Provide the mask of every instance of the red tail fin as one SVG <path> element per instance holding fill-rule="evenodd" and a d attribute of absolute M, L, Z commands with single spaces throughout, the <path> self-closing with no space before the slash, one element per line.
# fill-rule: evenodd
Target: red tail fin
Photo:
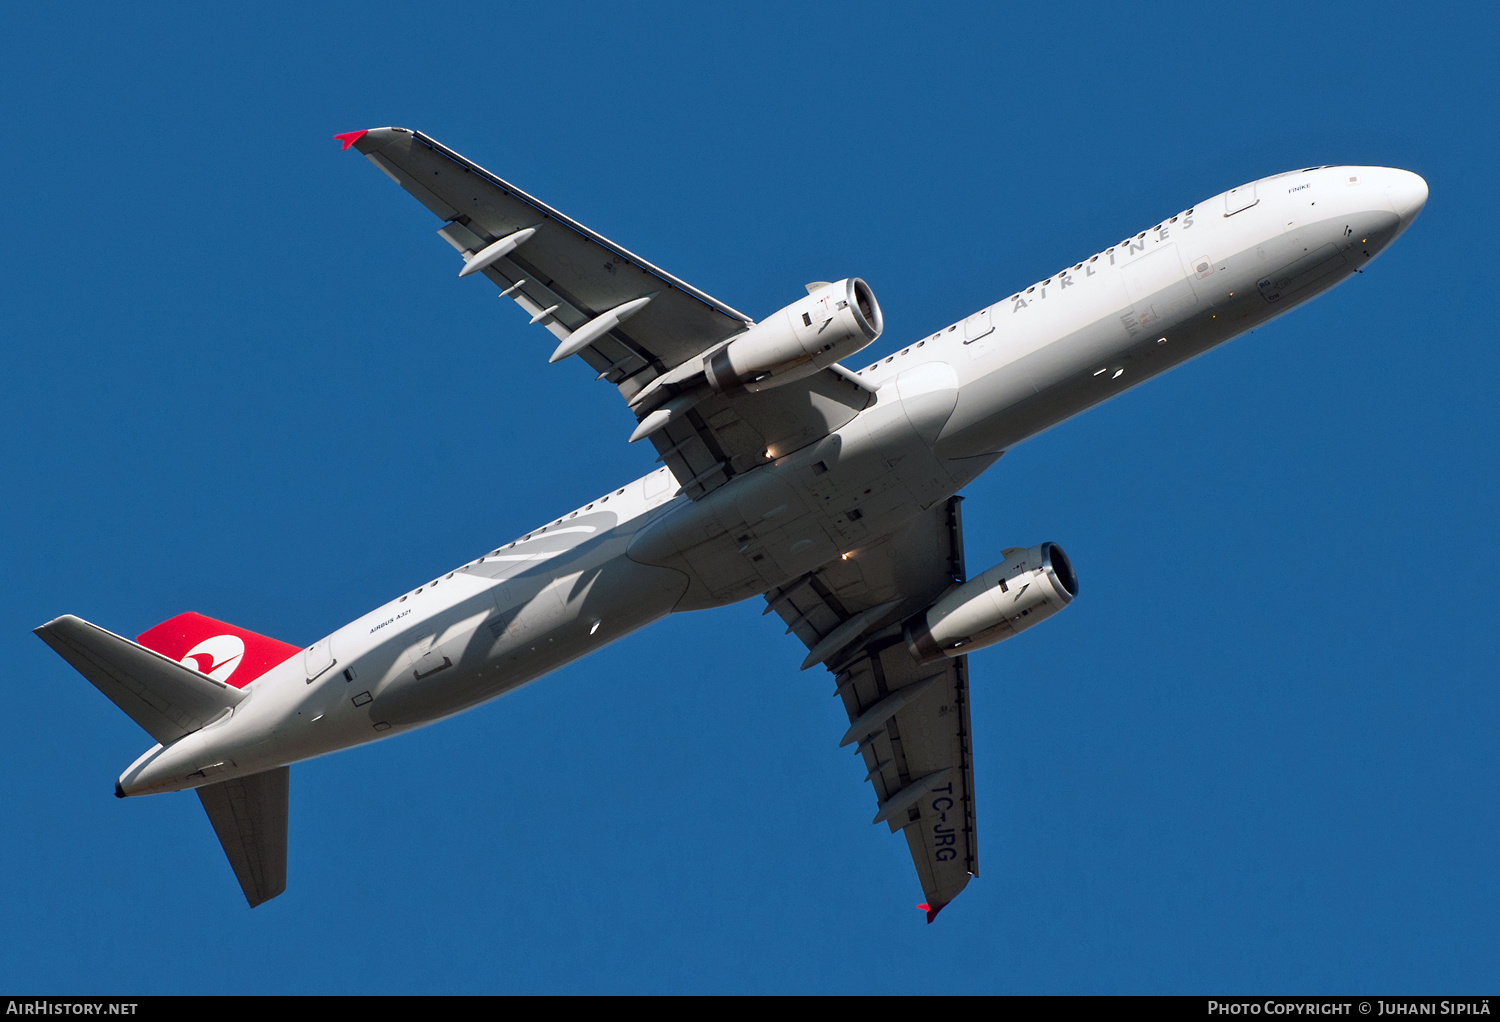
<path fill-rule="evenodd" d="M 243 688 L 269 670 L 301 652 L 300 648 L 193 612 L 186 612 L 161 623 L 136 637 L 139 644 L 195 669 L 211 678 L 237 688 Z"/>

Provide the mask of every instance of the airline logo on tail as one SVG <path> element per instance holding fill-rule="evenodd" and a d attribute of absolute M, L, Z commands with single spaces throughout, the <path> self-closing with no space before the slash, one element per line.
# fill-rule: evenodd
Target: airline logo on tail
<path fill-rule="evenodd" d="M 301 648 L 189 611 L 165 621 L 137 637 L 137 643 L 196 670 L 212 679 L 241 689 L 266 672 L 301 652 Z"/>
<path fill-rule="evenodd" d="M 200 642 L 181 658 L 180 662 L 199 671 L 214 680 L 226 681 L 242 661 L 245 650 L 245 642 L 234 634 L 221 634 Z"/>

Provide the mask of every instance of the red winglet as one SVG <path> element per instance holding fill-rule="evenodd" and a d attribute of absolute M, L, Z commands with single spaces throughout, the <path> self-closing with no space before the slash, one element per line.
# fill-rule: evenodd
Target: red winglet
<path fill-rule="evenodd" d="M 368 129 L 334 135 L 333 138 L 343 142 L 342 150 L 346 150 L 352 146 L 361 138 L 368 133 Z"/>

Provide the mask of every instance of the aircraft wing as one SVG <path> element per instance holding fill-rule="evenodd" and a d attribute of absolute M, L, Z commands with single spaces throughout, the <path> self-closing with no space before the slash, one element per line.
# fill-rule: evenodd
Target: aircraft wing
<path fill-rule="evenodd" d="M 766 594 L 767 612 L 774 610 L 811 650 L 804 667 L 822 662 L 833 674 L 851 724 L 840 743 L 854 748 L 864 764 L 878 804 L 874 820 L 904 833 L 924 893 L 929 923 L 978 873 L 967 663 L 966 656 L 920 666 L 908 651 L 899 623 L 964 578 L 960 497 L 934 506 L 902 531 Z"/>
<path fill-rule="evenodd" d="M 337 136 L 358 150 L 445 223 L 437 233 L 464 256 L 463 273 L 481 273 L 555 338 L 554 358 L 581 344 L 576 353 L 603 379 L 615 385 L 628 403 L 653 381 L 749 327 L 752 319 L 621 247 L 421 133 L 390 126 Z M 685 493 L 696 499 L 744 471 L 814 440 L 843 425 L 871 400 L 869 386 L 838 366 L 771 390 L 729 398 L 712 395 L 649 436 Z"/>

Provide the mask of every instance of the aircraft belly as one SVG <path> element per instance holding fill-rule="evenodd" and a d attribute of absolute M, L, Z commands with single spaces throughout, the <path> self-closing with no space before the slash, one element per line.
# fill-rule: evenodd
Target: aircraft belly
<path fill-rule="evenodd" d="M 126 779 L 128 792 L 178 789 L 265 770 L 392 735 L 465 709 L 537 678 L 669 613 L 688 584 L 682 573 L 637 564 L 624 556 L 625 545 L 647 514 L 628 520 L 574 517 L 564 529 L 550 526 L 538 544 L 511 544 L 501 550 L 529 549 L 519 561 L 489 554 L 346 626 L 325 640 L 336 656 L 335 668 L 308 682 L 300 658 L 264 676 L 232 717 L 138 763 Z M 204 765 L 216 768 L 212 778 L 192 776 Z"/>
<path fill-rule="evenodd" d="M 612 556 L 562 565 L 530 586 L 511 580 L 495 589 L 493 606 L 472 620 L 472 625 L 442 641 L 425 674 L 418 660 L 396 670 L 375 693 L 367 714 L 372 725 L 398 726 L 425 723 L 466 709 L 538 678 L 672 612 L 688 585 L 687 576 L 673 569 L 639 564 L 624 555 L 622 542 Z M 452 666 L 443 669 L 440 658 L 450 660 Z"/>
<path fill-rule="evenodd" d="M 957 396 L 951 373 L 929 373 L 930 379 L 915 381 L 910 391 L 915 406 L 909 411 L 898 397 L 896 387 L 841 430 L 770 465 L 754 469 L 697 501 L 683 501 L 637 534 L 628 548 L 629 557 L 642 563 L 673 567 L 689 576 L 690 584 L 677 610 L 701 609 L 731 603 L 766 591 L 885 534 L 957 490 L 958 483 L 935 456 L 923 434 L 935 435 Z"/>

